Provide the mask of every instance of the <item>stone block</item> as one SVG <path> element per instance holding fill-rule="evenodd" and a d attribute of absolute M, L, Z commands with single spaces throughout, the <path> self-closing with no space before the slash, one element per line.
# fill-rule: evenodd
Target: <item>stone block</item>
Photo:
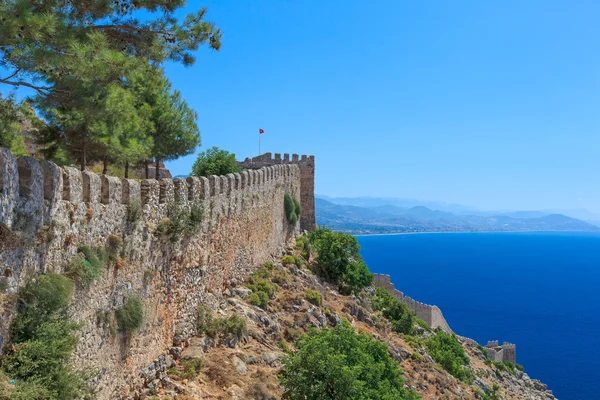
<path fill-rule="evenodd" d="M 122 184 L 120 179 L 112 176 L 102 175 L 101 178 L 102 185 L 101 186 L 102 189 L 101 200 L 103 204 L 121 204 L 122 200 Z"/>
<path fill-rule="evenodd" d="M 129 179 L 122 179 L 122 204 L 131 204 L 141 202 L 141 190 L 140 183 L 135 180 Z"/>
<path fill-rule="evenodd" d="M 83 186 L 82 173 L 78 169 L 71 167 L 63 167 L 63 199 L 72 203 L 79 203 L 83 201 Z"/>
<path fill-rule="evenodd" d="M 181 178 L 176 178 L 173 180 L 174 192 L 174 197 L 176 202 L 181 202 L 179 203 L 186 202 L 188 199 L 187 186 L 185 179 Z"/>
<path fill-rule="evenodd" d="M 82 171 L 83 191 L 83 198 L 85 202 L 92 203 L 100 203 L 101 201 L 102 185 L 100 177 L 96 174 L 92 172 L 88 171 Z"/>
<path fill-rule="evenodd" d="M 40 162 L 43 170 L 44 176 L 44 198 L 53 201 L 57 201 L 62 199 L 63 183 L 63 178 L 61 169 L 55 164 L 46 160 Z"/>
<path fill-rule="evenodd" d="M 141 183 L 141 194 L 142 204 L 156 205 L 159 203 L 160 190 L 158 181 L 154 179 L 144 179 Z"/>
<path fill-rule="evenodd" d="M 172 204 L 174 201 L 174 185 L 172 179 L 164 178 L 159 180 L 160 186 L 159 204 Z"/>

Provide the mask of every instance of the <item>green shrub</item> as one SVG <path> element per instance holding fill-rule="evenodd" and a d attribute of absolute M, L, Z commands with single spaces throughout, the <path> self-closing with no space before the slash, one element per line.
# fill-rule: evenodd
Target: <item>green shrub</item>
<path fill-rule="evenodd" d="M 103 272 L 105 253 L 98 249 L 94 249 L 87 246 L 83 246 L 78 249 L 78 253 L 73 257 L 65 269 L 65 275 L 74 280 L 81 280 L 86 283 L 99 279 L 102 276 Z"/>
<path fill-rule="evenodd" d="M 287 220 L 291 225 L 295 225 L 298 221 L 301 213 L 301 208 L 300 204 L 297 199 L 296 199 L 289 194 L 287 192 L 284 196 L 284 209 Z"/>
<path fill-rule="evenodd" d="M 204 219 L 204 210 L 202 202 L 193 202 L 190 206 L 188 214 L 187 222 L 185 230 L 185 235 L 191 236 L 199 232 L 201 228 L 202 222 Z"/>
<path fill-rule="evenodd" d="M 192 167 L 191 175 L 196 176 L 225 175 L 229 173 L 239 173 L 242 169 L 236 160 L 234 154 L 216 147 L 213 147 L 200 153 L 197 158 Z"/>
<path fill-rule="evenodd" d="M 142 206 L 140 201 L 134 201 L 127 205 L 127 207 L 126 220 L 130 223 L 135 223 L 141 218 L 142 214 Z"/>
<path fill-rule="evenodd" d="M 210 319 L 207 323 L 206 327 L 204 331 L 208 336 L 213 337 L 224 335 L 234 336 L 240 338 L 246 335 L 246 320 L 236 314 L 233 314 L 228 317 L 222 318 Z"/>
<path fill-rule="evenodd" d="M 302 256 L 305 260 L 309 260 L 310 256 L 310 244 L 309 239 L 307 235 L 299 236 L 296 240 L 296 249 L 300 250 Z"/>
<path fill-rule="evenodd" d="M 74 333 L 80 326 L 68 321 L 67 310 L 71 298 L 73 287 L 72 281 L 64 276 L 49 273 L 31 281 L 20 291 L 17 303 L 17 313 L 11 326 L 12 345 L 1 360 L 2 374 L 16 381 L 10 395 L 10 399 L 77 399 L 85 396 L 85 378 L 83 374 L 74 370 L 70 362 L 77 343 L 77 338 Z"/>
<path fill-rule="evenodd" d="M 268 270 L 272 270 L 274 267 L 274 263 L 272 261 L 268 261 L 264 263 L 264 267 Z"/>
<path fill-rule="evenodd" d="M 299 257 L 295 255 L 286 255 L 281 258 L 281 260 L 282 264 L 287 265 L 291 264 L 295 264 L 300 269 L 303 265 L 303 260 Z"/>
<path fill-rule="evenodd" d="M 473 375 L 471 370 L 465 368 L 470 362 L 462 346 L 454 334 L 449 334 L 443 331 L 439 330 L 436 334 L 425 341 L 425 346 L 429 355 L 449 373 L 465 383 L 471 384 L 473 380 Z"/>
<path fill-rule="evenodd" d="M 168 218 L 165 218 L 160 221 L 157 226 L 156 233 L 160 236 L 169 236 L 171 241 L 175 242 L 179 240 L 184 236 L 191 236 L 195 234 L 200 230 L 204 214 L 202 203 L 198 202 L 193 202 L 189 208 L 179 203 L 172 204 L 168 212 Z"/>
<path fill-rule="evenodd" d="M 407 308 L 407 306 L 387 292 L 384 288 L 376 288 L 376 294 L 373 298 L 372 305 L 375 310 L 381 311 L 384 317 L 392 323 L 392 328 L 396 333 L 412 334 L 415 321 L 415 316 L 413 312 Z"/>
<path fill-rule="evenodd" d="M 310 289 L 305 292 L 305 299 L 310 303 L 314 305 L 319 306 L 322 304 L 322 295 L 319 291 L 311 289 Z"/>
<path fill-rule="evenodd" d="M 301 336 L 295 344 L 297 351 L 292 353 L 284 362 L 285 366 L 280 375 L 280 382 L 284 390 L 283 399 L 297 400 L 306 399 L 418 399 L 417 395 L 412 391 L 405 389 L 400 370 L 389 354 L 387 345 L 363 333 L 357 334 L 349 323 L 345 322 L 333 328 L 310 331 L 308 335 Z"/>
<path fill-rule="evenodd" d="M 254 273 L 245 284 L 247 288 L 251 289 L 253 293 L 249 295 L 248 300 L 249 303 L 264 309 L 268 308 L 268 300 L 274 298 L 276 288 L 272 283 L 267 280 L 270 275 L 266 268 L 262 268 Z"/>
<path fill-rule="evenodd" d="M 520 371 L 523 372 L 524 372 L 524 366 L 520 364 L 516 363 L 518 364 L 515 364 L 515 368 Z"/>
<path fill-rule="evenodd" d="M 119 328 L 127 332 L 131 332 L 141 327 L 143 322 L 144 314 L 142 301 L 137 297 L 128 297 L 123 306 L 115 311 L 115 315 Z"/>
<path fill-rule="evenodd" d="M 251 293 L 248 297 L 248 302 L 253 305 L 259 307 L 263 309 L 267 309 L 268 305 L 269 298 L 267 294 L 264 292 L 258 292 L 254 293 Z"/>
<path fill-rule="evenodd" d="M 191 380 L 199 375 L 203 366 L 203 359 L 199 358 L 195 359 L 182 360 L 182 364 L 183 370 L 180 375 L 181 378 Z"/>
<path fill-rule="evenodd" d="M 357 240 L 354 236 L 340 232 L 335 232 L 329 229 L 322 228 L 312 231 L 309 235 L 309 240 L 311 244 L 311 248 L 316 251 L 318 265 L 317 272 L 326 279 L 337 284 L 343 293 L 355 292 L 371 284 L 373 280 L 373 276 L 363 261 L 359 253 L 360 247 Z"/>
<path fill-rule="evenodd" d="M 417 325 L 423 328 L 426 332 L 430 332 L 432 331 L 427 322 L 422 319 L 418 317 L 415 317 L 415 321 Z"/>

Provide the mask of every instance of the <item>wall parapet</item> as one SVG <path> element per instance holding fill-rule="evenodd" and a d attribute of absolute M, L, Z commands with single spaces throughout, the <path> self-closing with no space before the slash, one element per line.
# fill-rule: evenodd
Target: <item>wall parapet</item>
<path fill-rule="evenodd" d="M 208 200 L 223 195 L 230 197 L 256 190 L 265 190 L 276 184 L 275 179 L 285 181 L 306 178 L 302 176 L 301 164 L 314 163 L 314 156 L 302 156 L 298 162 L 298 155 L 293 155 L 291 162 L 287 153 L 282 160 L 278 153 L 273 159 L 269 153 L 257 158 L 259 163 L 240 173 L 221 176 L 195 177 L 168 179 L 144 179 L 140 182 L 130 179 L 123 179 L 106 175 L 100 175 L 90 171 L 82 171 L 72 167 L 60 167 L 50 161 L 39 161 L 30 157 L 15 157 L 8 149 L 0 148 L 0 223 L 12 227 L 14 218 L 17 212 L 33 213 L 41 211 L 44 200 L 52 203 L 63 200 L 73 204 L 82 203 L 112 205 L 128 205 L 139 202 L 144 205 L 183 203 Z M 312 216 L 307 217 L 314 219 L 314 173 L 309 176 L 313 186 L 309 187 L 311 200 L 304 199 L 303 214 L 311 214 L 310 202 L 312 201 Z M 301 199 L 309 184 L 303 181 L 300 195 Z"/>

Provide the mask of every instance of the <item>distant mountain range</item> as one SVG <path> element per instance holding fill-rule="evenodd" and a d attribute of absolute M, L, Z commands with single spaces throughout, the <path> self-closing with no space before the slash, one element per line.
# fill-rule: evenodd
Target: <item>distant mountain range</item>
<path fill-rule="evenodd" d="M 315 202 L 317 223 L 333 229 L 355 234 L 400 233 L 407 232 L 466 232 L 489 231 L 600 231 L 600 227 L 590 223 L 558 213 L 550 213 L 539 211 L 484 212 L 472 210 L 470 215 L 468 207 L 443 203 L 424 202 L 426 204 L 415 204 L 412 199 L 360 198 L 324 198 L 316 197 Z M 432 209 L 437 206 L 441 209 Z M 450 213 L 449 208 L 455 211 Z"/>

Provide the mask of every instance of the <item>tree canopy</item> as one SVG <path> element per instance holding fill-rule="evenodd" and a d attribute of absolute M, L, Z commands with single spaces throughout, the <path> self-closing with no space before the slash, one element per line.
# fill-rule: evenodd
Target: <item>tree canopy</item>
<path fill-rule="evenodd" d="M 212 147 L 200 153 L 197 158 L 192 167 L 192 175 L 197 176 L 222 175 L 230 173 L 236 173 L 241 171 L 241 168 L 237 162 L 234 154 L 216 147 Z"/>
<path fill-rule="evenodd" d="M 82 170 L 91 162 L 108 161 L 124 164 L 126 173 L 129 163 L 154 158 L 158 169 L 159 162 L 190 154 L 200 143 L 200 135 L 196 123 L 197 115 L 173 88 L 160 67 L 166 60 L 191 65 L 195 62 L 194 53 L 202 43 L 216 50 L 220 49 L 221 31 L 214 23 L 205 20 L 207 10 L 203 8 L 180 19 L 175 16 L 185 4 L 184 0 L 167 1 L 163 0 L 79 1 L 55 0 L 46 1 L 26 0 L 8 0 L 0 3 L 0 67 L 7 71 L 0 83 L 13 88 L 25 87 L 34 90 L 31 100 L 48 125 L 38 139 L 44 144 L 45 156 L 60 163 L 80 162 Z M 10 148 L 18 148 L 2 130 L 2 143 L 12 143 Z"/>
<path fill-rule="evenodd" d="M 125 73 L 144 63 L 159 64 L 169 60 L 191 65 L 195 61 L 193 53 L 201 44 L 207 43 L 214 49 L 220 49 L 221 31 L 212 23 L 204 20 L 207 11 L 204 7 L 194 13 L 187 14 L 181 22 L 177 20 L 174 14 L 186 4 L 184 0 L 165 0 L 79 1 L 57 0 L 40 1 L 36 0 L 8 0 L 0 2 L 0 67 L 8 71 L 7 75 L 0 79 L 0 83 L 31 88 L 41 95 L 62 102 L 69 102 L 77 99 L 76 89 L 82 79 L 87 83 L 104 84 L 121 80 Z"/>
<path fill-rule="evenodd" d="M 295 344 L 296 350 L 285 362 L 285 367 L 280 376 L 280 381 L 284 389 L 283 398 L 291 400 L 322 399 L 349 400 L 354 399 L 369 400 L 416 399 L 420 398 L 413 392 L 403 388 L 404 383 L 397 364 L 393 361 L 385 344 L 374 339 L 361 332 L 357 334 L 347 321 L 331 328 L 318 331 L 313 329 L 308 335 L 301 336 Z"/>
<path fill-rule="evenodd" d="M 309 235 L 309 240 L 313 249 L 317 252 L 317 260 L 319 267 L 319 273 L 329 280 L 338 284 L 342 292 L 356 291 L 371 284 L 373 280 L 373 276 L 364 262 L 359 252 L 360 248 L 357 240 L 354 236 L 340 232 L 337 232 L 324 228 L 313 230 Z"/>

